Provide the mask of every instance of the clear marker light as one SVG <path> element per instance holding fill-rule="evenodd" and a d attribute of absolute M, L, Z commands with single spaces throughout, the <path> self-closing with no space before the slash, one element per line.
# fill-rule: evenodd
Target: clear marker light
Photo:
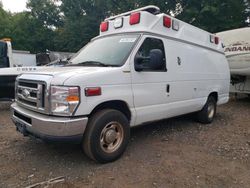
<path fill-rule="evenodd" d="M 123 19 L 121 16 L 120 18 L 116 18 L 114 22 L 114 28 L 117 29 L 123 27 Z"/>

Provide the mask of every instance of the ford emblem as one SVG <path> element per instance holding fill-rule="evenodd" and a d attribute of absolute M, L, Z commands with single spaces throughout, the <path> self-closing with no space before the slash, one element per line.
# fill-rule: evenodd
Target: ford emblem
<path fill-rule="evenodd" d="M 25 88 L 22 92 L 23 97 L 26 98 L 30 97 L 30 91 L 26 89 Z"/>

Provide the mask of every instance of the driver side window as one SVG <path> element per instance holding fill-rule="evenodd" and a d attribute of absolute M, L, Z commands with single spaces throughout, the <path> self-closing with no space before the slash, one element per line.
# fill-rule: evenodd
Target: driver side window
<path fill-rule="evenodd" d="M 9 58 L 7 56 L 7 44 L 3 42 L 0 41 L 0 68 L 4 68 L 9 67 Z"/>
<path fill-rule="evenodd" d="M 135 61 L 137 65 L 139 65 L 141 70 L 139 71 L 147 71 L 158 72 L 162 72 L 166 71 L 166 61 L 164 45 L 162 40 L 154 38 L 146 38 L 138 51 L 135 57 Z"/>
<path fill-rule="evenodd" d="M 5 53 L 6 44 L 1 42 L 0 43 L 0 57 L 4 57 Z"/>

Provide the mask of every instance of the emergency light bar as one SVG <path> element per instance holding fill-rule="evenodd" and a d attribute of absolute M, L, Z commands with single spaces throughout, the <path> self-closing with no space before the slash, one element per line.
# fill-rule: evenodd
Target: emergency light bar
<path fill-rule="evenodd" d="M 219 37 L 215 37 L 215 44 L 217 44 L 218 46 L 219 42 Z"/>
<path fill-rule="evenodd" d="M 142 12 L 140 11 L 145 11 L 150 13 L 154 15 L 156 15 L 160 13 L 160 8 L 151 5 L 149 6 L 148 6 L 131 11 L 114 16 L 106 19 L 102 22 L 100 26 L 100 30 L 101 32 L 105 32 L 109 30 L 109 22 L 111 22 L 112 20 L 115 29 L 122 28 L 124 24 L 124 16 L 129 16 L 129 23 L 131 26 L 134 25 L 139 24 L 141 21 Z M 169 28 L 171 28 L 176 31 L 179 31 L 180 25 L 179 21 L 173 19 L 169 16 L 163 16 L 163 26 Z"/>
<path fill-rule="evenodd" d="M 109 22 L 105 22 L 105 21 L 101 23 L 100 28 L 101 32 L 103 32 L 107 31 L 109 26 Z"/>
<path fill-rule="evenodd" d="M 120 18 L 116 18 L 114 22 L 114 28 L 117 29 L 123 27 L 123 19 L 124 21 L 123 17 L 118 17 Z"/>
<path fill-rule="evenodd" d="M 170 28 L 172 24 L 172 21 L 170 17 L 166 16 L 164 16 L 163 19 L 163 25 L 168 28 Z"/>
<path fill-rule="evenodd" d="M 124 24 L 124 18 L 120 16 L 118 17 L 117 17 L 113 20 L 106 20 L 102 22 L 100 26 L 100 30 L 101 32 L 105 32 L 109 30 L 109 22 L 113 21 L 115 29 L 122 28 Z M 179 21 L 173 19 L 169 16 L 163 16 L 163 25 L 164 27 L 171 28 L 176 31 L 179 31 L 179 26 L 180 28 Z M 141 20 L 141 12 L 134 12 L 129 15 L 129 23 L 131 26 L 134 25 L 139 24 Z"/>
<path fill-rule="evenodd" d="M 138 11 L 137 13 L 132 13 L 130 16 L 130 20 L 129 21 L 130 25 L 134 25 L 140 23 L 140 19 L 141 15 Z"/>
<path fill-rule="evenodd" d="M 215 44 L 218 45 L 219 43 L 219 37 L 212 35 L 210 35 L 210 42 Z"/>
<path fill-rule="evenodd" d="M 180 28 L 179 23 L 179 22 L 175 20 L 173 20 L 172 25 L 172 29 L 176 31 L 179 31 L 179 26 Z"/>

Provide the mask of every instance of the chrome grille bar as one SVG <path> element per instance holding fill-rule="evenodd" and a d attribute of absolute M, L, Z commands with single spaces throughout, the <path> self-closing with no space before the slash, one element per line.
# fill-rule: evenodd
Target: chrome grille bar
<path fill-rule="evenodd" d="M 18 93 L 17 96 L 22 99 L 25 100 L 36 103 L 37 102 L 37 98 L 31 97 L 24 97 L 22 94 Z"/>
<path fill-rule="evenodd" d="M 16 99 L 18 103 L 32 109 L 40 111 L 44 111 L 45 109 L 45 86 L 46 84 L 42 82 L 36 81 L 29 81 L 23 80 L 19 80 L 17 81 L 16 90 Z"/>

